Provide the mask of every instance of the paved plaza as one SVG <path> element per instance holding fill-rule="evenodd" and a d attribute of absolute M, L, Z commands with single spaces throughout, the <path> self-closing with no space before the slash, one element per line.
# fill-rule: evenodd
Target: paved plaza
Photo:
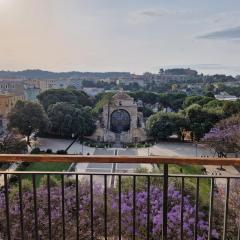
<path fill-rule="evenodd" d="M 168 142 L 163 142 L 155 145 L 149 148 L 132 148 L 124 149 L 122 148 L 118 149 L 118 155 L 138 155 L 145 156 L 150 155 L 169 156 L 173 156 L 178 157 L 176 156 L 203 157 L 208 157 L 206 156 L 212 157 L 215 153 L 201 145 L 197 145 L 190 143 L 184 143 L 178 142 L 180 143 Z M 54 153 L 58 150 L 63 150 L 67 148 L 71 144 L 72 140 L 70 139 L 59 139 L 43 138 L 39 138 L 36 144 L 42 150 L 52 149 Z M 81 154 L 81 153 L 85 154 L 89 153 L 91 155 L 114 155 L 115 148 L 111 149 L 98 148 L 94 148 L 84 145 L 83 147 L 81 143 L 75 142 L 68 151 L 69 154 Z"/>
<path fill-rule="evenodd" d="M 59 150 L 64 150 L 71 144 L 73 140 L 71 139 L 64 139 L 46 138 L 38 138 L 36 145 L 37 146 L 42 150 L 52 149 L 53 152 L 55 152 Z M 75 142 L 68 151 L 69 154 L 81 154 L 83 151 L 83 154 L 87 154 L 88 152 L 91 156 L 94 153 L 95 149 L 88 146 L 83 145 L 78 142 Z M 33 145 L 34 147 L 34 144 Z"/>
<path fill-rule="evenodd" d="M 202 145 L 198 144 L 198 145 L 191 143 L 185 143 L 177 142 L 179 143 L 171 142 L 161 142 L 163 143 L 158 143 L 155 145 L 149 148 L 144 148 L 138 149 L 138 155 L 147 156 L 147 155 L 166 156 L 177 157 L 181 156 L 196 157 L 205 157 L 209 156 L 210 157 L 214 155 L 214 152 L 213 152 Z"/>

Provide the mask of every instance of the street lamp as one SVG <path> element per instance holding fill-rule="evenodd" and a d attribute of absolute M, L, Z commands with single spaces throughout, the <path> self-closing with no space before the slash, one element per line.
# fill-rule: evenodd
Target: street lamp
<path fill-rule="evenodd" d="M 28 130 L 27 143 L 30 147 L 31 146 L 30 141 L 30 136 L 32 132 L 32 127 L 30 122 L 29 121 Z"/>
<path fill-rule="evenodd" d="M 84 151 L 83 153 L 84 147 L 84 142 L 82 142 L 82 155 L 84 155 Z"/>
<path fill-rule="evenodd" d="M 198 145 L 196 141 L 195 143 L 195 152 L 197 158 L 198 156 Z"/>

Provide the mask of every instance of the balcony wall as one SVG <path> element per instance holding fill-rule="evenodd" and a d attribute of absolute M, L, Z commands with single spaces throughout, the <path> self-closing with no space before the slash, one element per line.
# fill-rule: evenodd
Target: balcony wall
<path fill-rule="evenodd" d="M 152 239 L 239 239 L 240 187 L 239 179 L 240 175 L 211 175 L 201 174 L 197 175 L 175 174 L 168 173 L 172 164 L 189 165 L 223 165 L 240 166 L 240 159 L 192 158 L 137 157 L 133 156 L 113 157 L 106 156 L 26 155 L 0 155 L 0 162 L 74 162 L 111 163 L 146 163 L 158 165 L 160 170 L 153 173 L 144 172 L 134 173 L 106 173 L 98 172 L 94 173 L 66 172 L 32 172 L 2 171 L 3 180 L 0 192 L 0 239 Z"/>

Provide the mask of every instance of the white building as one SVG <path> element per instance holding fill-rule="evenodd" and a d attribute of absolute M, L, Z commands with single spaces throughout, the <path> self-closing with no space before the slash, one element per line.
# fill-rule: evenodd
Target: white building
<path fill-rule="evenodd" d="M 83 91 L 89 95 L 90 96 L 95 96 L 99 94 L 104 92 L 104 88 L 97 88 L 95 87 L 89 88 L 85 87 L 87 88 L 83 88 Z"/>
<path fill-rule="evenodd" d="M 215 96 L 216 99 L 218 100 L 222 100 L 235 101 L 239 99 L 235 96 L 230 95 L 226 92 L 221 92 L 220 94 L 216 95 Z"/>

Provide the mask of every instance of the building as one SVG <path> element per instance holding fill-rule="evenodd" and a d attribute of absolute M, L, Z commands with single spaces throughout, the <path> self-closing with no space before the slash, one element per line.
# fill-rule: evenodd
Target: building
<path fill-rule="evenodd" d="M 77 89 L 77 90 L 81 90 L 82 88 L 82 80 L 80 79 L 70 79 L 68 82 L 68 87 L 73 87 Z"/>
<path fill-rule="evenodd" d="M 5 79 L 7 80 L 1 79 L 0 82 L 0 94 L 3 93 L 8 93 L 21 96 L 24 95 L 24 85 L 22 81 L 14 79 Z"/>
<path fill-rule="evenodd" d="M 102 118 L 98 125 L 97 130 L 91 138 L 97 141 L 106 142 L 134 143 L 138 142 L 142 142 L 147 140 L 147 135 L 145 129 L 145 125 L 142 113 L 138 112 L 138 108 L 137 103 L 135 103 L 133 98 L 123 91 L 119 91 L 112 97 L 111 101 L 103 107 Z"/>
<path fill-rule="evenodd" d="M 229 94 L 225 92 L 221 92 L 220 94 L 216 95 L 215 96 L 216 99 L 219 100 L 220 100 L 235 101 L 239 99 L 235 96 L 229 95 Z"/>
<path fill-rule="evenodd" d="M 146 85 L 146 81 L 141 77 L 143 76 L 137 75 L 132 75 L 132 78 L 120 78 L 116 80 L 116 84 L 121 85 L 129 86 L 129 85 L 133 84 L 137 84 L 141 87 L 145 87 Z"/>
<path fill-rule="evenodd" d="M 25 100 L 25 96 L 23 95 L 15 95 L 8 93 L 3 93 L 5 94 L 0 94 L 0 135 L 3 134 L 4 131 L 7 127 L 7 117 L 9 113 L 10 113 L 12 109 L 15 105 L 18 100 Z"/>
<path fill-rule="evenodd" d="M 155 75 L 153 80 L 157 83 L 162 83 L 175 82 L 179 82 L 179 83 L 191 80 L 196 80 L 199 78 L 198 73 L 197 71 L 190 69 L 185 69 L 179 68 L 181 69 L 165 69 L 167 70 L 160 69 L 159 74 L 157 74 Z"/>
<path fill-rule="evenodd" d="M 25 81 L 25 85 L 31 86 L 35 88 L 40 89 L 40 92 L 43 92 L 50 89 L 56 89 L 67 88 L 69 85 L 69 81 L 64 79 L 29 79 Z"/>
<path fill-rule="evenodd" d="M 90 88 L 92 87 L 86 88 L 88 87 L 84 88 L 83 89 L 83 90 L 86 94 L 87 92 L 87 95 L 91 96 L 95 96 L 99 94 L 104 92 L 105 91 L 104 88 L 100 88 L 94 87 Z"/>
<path fill-rule="evenodd" d="M 7 93 L 3 94 L 0 94 L 0 114 L 2 117 L 3 118 L 7 118 L 8 115 L 12 109 L 15 105 L 18 100 L 25 100 L 25 96 L 23 95 L 20 96 Z"/>

